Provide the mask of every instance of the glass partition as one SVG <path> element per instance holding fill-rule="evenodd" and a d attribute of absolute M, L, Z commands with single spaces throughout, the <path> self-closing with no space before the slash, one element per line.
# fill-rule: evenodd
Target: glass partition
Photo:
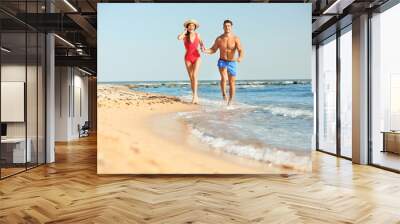
<path fill-rule="evenodd" d="M 1 45 L 2 49 L 1 56 L 1 121 L 2 128 L 1 153 L 2 168 L 1 175 L 4 177 L 26 170 L 26 162 L 30 162 L 31 155 L 31 151 L 27 150 L 26 137 L 27 130 L 26 119 L 26 76 L 27 72 L 26 59 L 26 32 L 4 33 L 1 34 Z"/>
<path fill-rule="evenodd" d="M 35 29 L 27 27 L 26 31 L 27 39 L 27 97 L 26 101 L 27 105 L 27 141 L 28 145 L 27 150 L 31 150 L 31 154 L 30 162 L 27 163 L 27 167 L 29 168 L 37 166 L 39 163 L 39 105 L 39 73 L 41 72 L 40 68 L 41 52 L 40 46 L 42 41 L 43 35 L 39 35 L 40 33 Z M 43 10 L 43 2 L 41 5 L 39 1 L 34 1 L 30 2 L 27 2 L 26 12 L 33 14 L 36 13 L 41 13 Z M 38 17 L 32 17 L 31 21 L 34 25 L 38 23 Z"/>
<path fill-rule="evenodd" d="M 332 153 L 336 153 L 336 36 L 333 36 L 318 46 L 318 87 L 319 91 L 318 100 L 318 113 L 319 117 L 318 122 L 318 145 L 320 150 Z"/>
<path fill-rule="evenodd" d="M 341 145 L 340 149 L 342 154 L 340 155 L 348 158 L 352 158 L 352 36 L 351 25 L 342 31 L 340 38 L 340 113 L 341 129 L 340 133 L 341 137 Z"/>
<path fill-rule="evenodd" d="M 1 141 L 0 148 L 0 178 L 4 178 L 41 164 L 45 163 L 45 62 L 46 58 L 45 45 L 46 43 L 45 34 L 36 29 L 1 12 L 0 13 L 0 47 L 1 45 L 0 70 L 0 90 L 1 95 L 0 100 Z M 45 1 L 9 1 L 0 3 L 0 7 L 14 8 L 16 13 L 40 13 L 44 12 L 44 5 Z"/>
<path fill-rule="evenodd" d="M 371 127 L 372 147 L 371 162 L 376 165 L 400 171 L 400 77 L 400 65 L 399 61 L 400 43 L 400 34 L 398 31 L 398 25 L 400 21 L 400 3 L 384 12 L 374 15 L 371 20 L 372 25 L 371 29 L 372 33 L 372 63 L 371 86 L 371 119 L 372 123 Z"/>
<path fill-rule="evenodd" d="M 38 72 L 37 77 L 37 84 L 38 94 L 37 99 L 38 103 L 37 108 L 38 108 L 37 113 L 38 117 L 37 118 L 38 129 L 37 142 L 38 152 L 37 161 L 39 165 L 45 163 L 46 154 L 45 147 L 46 147 L 45 142 L 45 102 L 46 97 L 45 94 L 46 93 L 45 88 L 46 87 L 45 80 L 46 82 L 45 75 L 46 56 L 45 47 L 46 41 L 44 33 L 38 33 L 38 63 L 37 68 Z"/>
<path fill-rule="evenodd" d="M 27 150 L 30 151 L 30 157 L 27 164 L 27 168 L 33 167 L 37 165 L 38 152 L 38 143 L 37 139 L 38 129 L 38 106 L 37 108 L 38 103 L 37 99 L 38 97 L 38 90 L 37 86 L 38 82 L 38 65 L 37 67 L 38 59 L 38 51 L 37 47 L 38 37 L 37 33 L 29 31 L 27 34 L 27 96 L 26 101 L 27 107 L 26 106 L 27 114 L 27 144 L 28 142 Z"/>

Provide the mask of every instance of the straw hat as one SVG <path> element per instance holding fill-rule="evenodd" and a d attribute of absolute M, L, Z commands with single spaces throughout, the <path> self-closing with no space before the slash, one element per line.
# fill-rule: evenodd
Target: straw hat
<path fill-rule="evenodd" d="M 184 27 L 186 28 L 188 24 L 194 24 L 196 27 L 196 29 L 199 28 L 199 24 L 196 20 L 192 19 L 190 19 L 184 22 Z"/>

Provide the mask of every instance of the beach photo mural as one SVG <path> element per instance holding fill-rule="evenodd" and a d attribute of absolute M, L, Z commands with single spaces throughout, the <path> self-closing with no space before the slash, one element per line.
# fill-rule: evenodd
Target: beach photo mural
<path fill-rule="evenodd" d="M 154 3 L 98 3 L 98 121 L 97 174 L 284 174 L 310 172 L 313 131 L 313 95 L 311 77 L 311 4 L 225 3 L 158 4 Z"/>

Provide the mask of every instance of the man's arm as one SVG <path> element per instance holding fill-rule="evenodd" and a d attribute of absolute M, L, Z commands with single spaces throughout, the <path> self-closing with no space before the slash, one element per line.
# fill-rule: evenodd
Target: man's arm
<path fill-rule="evenodd" d="M 237 60 L 239 62 L 243 59 L 244 55 L 243 47 L 242 47 L 239 37 L 237 37 L 236 40 L 236 45 L 238 52 L 239 56 Z"/>
<path fill-rule="evenodd" d="M 207 54 L 212 54 L 216 53 L 216 52 L 218 49 L 217 40 L 219 39 L 217 38 L 214 43 L 212 47 L 208 49 L 205 49 L 203 52 Z"/>

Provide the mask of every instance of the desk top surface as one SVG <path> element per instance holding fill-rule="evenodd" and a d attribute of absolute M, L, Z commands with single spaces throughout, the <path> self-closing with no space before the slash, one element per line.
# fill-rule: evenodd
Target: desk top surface
<path fill-rule="evenodd" d="M 25 142 L 25 138 L 5 138 L 3 139 L 2 137 L 1 142 L 2 143 L 18 143 Z M 29 141 L 30 139 L 28 138 L 27 140 Z"/>
<path fill-rule="evenodd" d="M 394 131 L 381 131 L 381 133 L 384 133 L 387 134 L 385 133 L 390 134 L 400 134 L 400 131 L 396 131 L 398 130 Z"/>

